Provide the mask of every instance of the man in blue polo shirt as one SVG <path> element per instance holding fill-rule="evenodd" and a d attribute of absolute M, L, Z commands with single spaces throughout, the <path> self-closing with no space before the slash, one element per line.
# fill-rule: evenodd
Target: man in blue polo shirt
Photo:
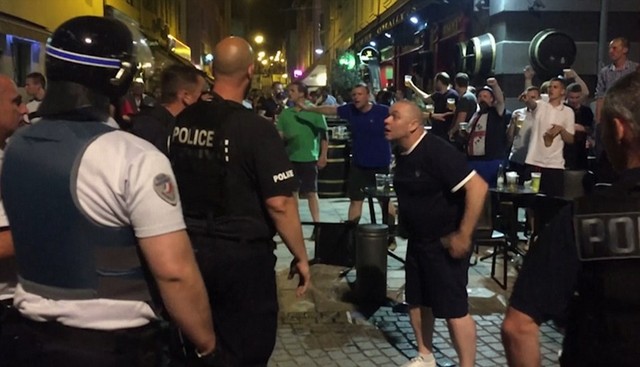
<path fill-rule="evenodd" d="M 361 215 L 364 198 L 363 188 L 369 186 L 375 186 L 375 173 L 389 173 L 389 168 L 391 161 L 391 151 L 389 142 L 384 137 L 384 119 L 389 115 L 389 109 L 386 105 L 372 104 L 369 100 L 370 89 L 364 84 L 358 84 L 351 91 L 352 102 L 342 106 L 320 106 L 314 107 L 299 105 L 302 109 L 327 115 L 336 115 L 348 121 L 352 140 L 352 163 L 350 169 L 348 191 L 350 202 L 348 217 L 350 221 L 358 221 Z M 392 224 L 395 219 L 395 209 L 390 205 L 389 210 L 389 220 Z"/>

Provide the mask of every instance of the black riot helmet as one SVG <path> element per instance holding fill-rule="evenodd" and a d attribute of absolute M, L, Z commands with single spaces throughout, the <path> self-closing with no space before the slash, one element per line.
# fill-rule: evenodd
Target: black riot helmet
<path fill-rule="evenodd" d="M 126 93 L 137 71 L 138 66 L 135 41 L 131 31 L 125 24 L 115 19 L 91 16 L 81 16 L 66 21 L 55 30 L 46 45 L 46 68 L 47 78 L 52 82 L 70 82 L 82 85 L 90 90 L 110 98 L 120 97 Z"/>

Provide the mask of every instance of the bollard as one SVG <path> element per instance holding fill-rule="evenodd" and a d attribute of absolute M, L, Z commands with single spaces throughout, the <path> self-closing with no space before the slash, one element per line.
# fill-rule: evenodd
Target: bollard
<path fill-rule="evenodd" d="M 382 304 L 386 299 L 387 283 L 387 257 L 388 235 L 388 226 L 383 224 L 363 224 L 358 226 L 356 234 L 356 293 L 359 299 L 366 303 Z"/>

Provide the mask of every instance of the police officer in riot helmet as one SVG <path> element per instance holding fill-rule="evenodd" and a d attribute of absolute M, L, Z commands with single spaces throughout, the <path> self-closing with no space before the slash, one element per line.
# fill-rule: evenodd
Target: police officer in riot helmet
<path fill-rule="evenodd" d="M 274 125 L 241 105 L 253 74 L 254 58 L 250 45 L 241 37 L 228 37 L 216 45 L 213 69 L 216 80 L 211 101 L 200 101 L 188 107 L 178 116 L 171 140 L 170 156 L 180 188 L 186 224 L 209 293 L 217 339 L 229 366 L 266 366 L 275 344 L 278 308 L 274 268 L 275 262 L 273 237 L 277 231 L 294 258 L 291 268 L 301 274 L 297 294 L 302 295 L 309 285 L 309 266 L 295 199 L 291 194 L 298 189 L 292 166 Z"/>
<path fill-rule="evenodd" d="M 640 73 L 633 73 L 622 78 L 606 93 L 602 115 L 603 135 L 606 150 L 615 169 L 620 172 L 620 179 L 609 187 L 594 192 L 567 205 L 545 229 L 526 257 L 513 291 L 505 320 L 502 328 L 503 340 L 510 366 L 539 366 L 541 361 L 538 337 L 540 323 L 557 318 L 567 324 L 560 360 L 562 366 L 637 366 L 640 356 L 640 227 Z"/>
<path fill-rule="evenodd" d="M 209 360 L 217 348 L 206 291 L 186 232 L 173 172 L 166 157 L 150 144 L 128 133 L 116 130 L 105 124 L 109 116 L 109 104 L 126 92 L 137 70 L 138 61 L 133 34 L 125 24 L 113 19 L 86 16 L 70 19 L 54 31 L 46 46 L 46 68 L 51 87 L 40 108 L 41 123 L 23 129 L 13 136 L 6 150 L 1 186 L 4 203 L 13 234 L 19 279 L 14 298 L 16 309 L 5 321 L 0 338 L 0 366 L 163 366 L 166 361 L 158 311 L 161 304 L 203 358 Z"/>

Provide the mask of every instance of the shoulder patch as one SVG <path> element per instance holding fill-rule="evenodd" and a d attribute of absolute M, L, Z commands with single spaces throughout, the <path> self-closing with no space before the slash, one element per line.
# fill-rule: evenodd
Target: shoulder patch
<path fill-rule="evenodd" d="M 176 186 L 171 177 L 166 174 L 162 173 L 155 176 L 153 182 L 154 190 L 159 197 L 166 202 L 173 206 L 177 205 L 178 200 L 177 199 Z"/>

